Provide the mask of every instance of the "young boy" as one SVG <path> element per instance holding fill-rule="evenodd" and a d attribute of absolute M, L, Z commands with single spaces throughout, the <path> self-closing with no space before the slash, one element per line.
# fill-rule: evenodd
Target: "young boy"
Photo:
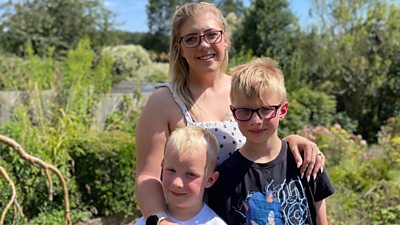
<path fill-rule="evenodd" d="M 166 144 L 162 166 L 162 185 L 167 207 L 167 214 L 163 213 L 156 218 L 148 217 L 146 221 L 142 216 L 135 225 L 157 225 L 167 217 L 173 222 L 182 225 L 191 225 L 195 224 L 204 225 L 226 225 L 226 223 L 211 210 L 203 201 L 203 196 L 205 189 L 210 187 L 214 184 L 218 177 L 218 172 L 215 171 L 218 155 L 218 145 L 213 135 L 208 131 L 196 126 L 188 126 L 174 131 L 169 138 Z"/>
<path fill-rule="evenodd" d="M 288 225 L 297 224 L 327 224 L 326 209 L 326 204 L 324 199 L 333 194 L 334 190 L 326 173 L 320 173 L 309 181 L 301 177 L 293 156 L 288 148 L 287 143 L 279 138 L 277 133 L 279 122 L 285 118 L 288 108 L 283 74 L 274 60 L 267 58 L 260 58 L 232 69 L 232 83 L 230 95 L 231 99 L 231 110 L 241 132 L 246 138 L 246 143 L 218 167 L 219 179 L 209 192 L 209 206 L 230 225 L 241 224 L 258 225 L 273 224 L 284 224 Z"/>

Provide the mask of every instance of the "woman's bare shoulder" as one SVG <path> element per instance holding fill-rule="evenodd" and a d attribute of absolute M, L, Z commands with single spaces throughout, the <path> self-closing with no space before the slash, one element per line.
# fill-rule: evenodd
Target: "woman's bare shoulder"
<path fill-rule="evenodd" d="M 180 111 L 178 106 L 173 97 L 171 92 L 170 91 L 167 87 L 161 87 L 157 89 L 156 89 L 149 97 L 145 106 L 143 110 L 148 112 L 150 111 L 155 114 L 158 114 L 169 117 L 175 117 L 178 115 L 180 115 Z"/>
<path fill-rule="evenodd" d="M 160 104 L 164 106 L 173 104 L 174 102 L 174 100 L 170 91 L 167 87 L 159 87 L 161 88 L 157 88 L 149 97 L 147 101 L 147 105 L 150 104 Z"/>

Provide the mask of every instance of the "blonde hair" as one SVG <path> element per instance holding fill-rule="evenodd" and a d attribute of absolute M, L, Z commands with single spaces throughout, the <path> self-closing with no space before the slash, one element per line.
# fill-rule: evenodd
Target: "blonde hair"
<path fill-rule="evenodd" d="M 217 164 L 218 156 L 218 145 L 216 140 L 213 134 L 207 130 L 196 126 L 186 126 L 188 127 L 179 128 L 173 131 L 170 136 L 166 144 L 165 151 L 177 151 L 178 155 L 180 155 L 185 152 L 190 152 L 203 150 L 204 147 L 206 151 L 206 167 L 207 171 L 211 172 L 215 170 Z"/>
<path fill-rule="evenodd" d="M 244 95 L 245 97 L 250 99 L 255 98 L 259 100 L 263 101 L 262 96 L 267 92 L 271 91 L 277 95 L 281 102 L 286 101 L 286 89 L 284 83 L 284 77 L 282 72 L 278 64 L 275 60 L 269 58 L 261 57 L 263 58 L 258 58 L 247 63 L 231 68 L 232 79 L 230 97 L 232 101 L 239 95 Z"/>
<path fill-rule="evenodd" d="M 169 72 L 174 91 L 183 100 L 185 104 L 193 114 L 194 116 L 198 115 L 201 111 L 196 105 L 191 97 L 189 88 L 187 87 L 187 83 L 189 75 L 189 66 L 185 58 L 181 56 L 179 47 L 180 37 L 180 32 L 183 25 L 189 18 L 208 13 L 212 14 L 220 23 L 227 39 L 228 39 L 228 46 L 225 52 L 225 56 L 221 67 L 221 71 L 226 71 L 228 63 L 229 45 L 230 45 L 229 36 L 225 19 L 222 13 L 215 5 L 204 2 L 200 2 L 196 3 L 188 3 L 177 8 L 172 20 L 172 25 L 170 43 L 170 63 Z"/>

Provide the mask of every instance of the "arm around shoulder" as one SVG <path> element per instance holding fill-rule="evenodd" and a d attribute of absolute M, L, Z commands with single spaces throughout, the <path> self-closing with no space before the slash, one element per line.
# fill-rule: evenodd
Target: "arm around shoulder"
<path fill-rule="evenodd" d="M 323 200 L 316 202 L 315 203 L 316 212 L 317 218 L 316 217 L 317 225 L 328 225 L 327 216 L 326 206 L 326 202 L 324 198 Z"/>

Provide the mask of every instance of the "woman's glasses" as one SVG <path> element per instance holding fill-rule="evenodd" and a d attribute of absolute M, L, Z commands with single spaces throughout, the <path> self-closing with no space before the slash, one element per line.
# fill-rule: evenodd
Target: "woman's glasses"
<path fill-rule="evenodd" d="M 222 41 L 222 35 L 223 31 L 221 30 L 211 30 L 210 31 L 206 31 L 203 35 L 197 34 L 189 34 L 181 37 L 180 40 L 184 47 L 191 48 L 193 48 L 199 46 L 202 38 L 209 44 L 216 44 Z"/>
<path fill-rule="evenodd" d="M 252 117 L 255 111 L 261 119 L 270 119 L 275 117 L 277 113 L 277 110 L 281 107 L 282 103 L 278 105 L 266 106 L 255 109 L 245 108 L 236 108 L 232 106 L 231 105 L 231 110 L 233 114 L 234 117 L 239 121 L 249 121 Z"/>

